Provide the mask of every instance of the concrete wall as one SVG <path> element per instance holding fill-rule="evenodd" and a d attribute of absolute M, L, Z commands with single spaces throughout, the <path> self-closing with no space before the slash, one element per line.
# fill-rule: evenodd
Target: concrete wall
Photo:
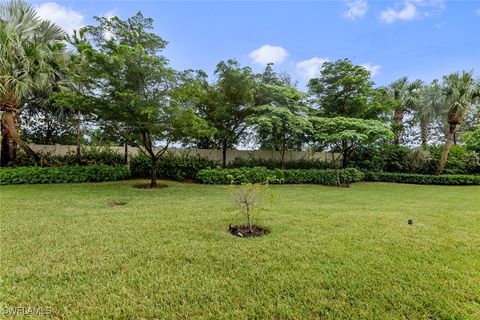
<path fill-rule="evenodd" d="M 243 150 L 227 150 L 227 162 L 230 162 L 236 158 L 247 159 L 253 158 L 258 159 L 281 159 L 281 151 Z M 222 151 L 214 149 L 197 149 L 175 148 L 168 148 L 168 152 L 179 155 L 185 154 L 193 156 L 197 155 L 220 162 L 222 161 Z M 295 151 L 286 151 L 285 156 L 285 161 L 304 159 L 317 159 L 327 161 L 331 161 L 332 157 L 331 153 L 327 152 Z M 30 144 L 30 147 L 36 152 L 52 153 L 58 155 L 64 155 L 70 152 L 75 152 L 77 146 L 71 145 L 44 145 Z M 135 155 L 140 152 L 137 147 L 128 147 L 128 151 L 130 155 Z M 109 148 L 120 153 L 124 153 L 124 146 L 114 146 Z M 335 154 L 335 158 L 338 158 L 339 154 Z M 92 147 L 96 149 L 100 147 Z M 92 148 L 87 146 L 86 148 Z"/>

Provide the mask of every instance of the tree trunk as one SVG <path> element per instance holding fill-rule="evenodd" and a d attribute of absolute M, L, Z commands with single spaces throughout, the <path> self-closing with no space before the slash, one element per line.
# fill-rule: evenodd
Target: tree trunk
<path fill-rule="evenodd" d="M 76 147 L 76 159 L 77 163 L 80 163 L 81 159 L 81 115 L 80 111 L 77 111 L 77 128 Z"/>
<path fill-rule="evenodd" d="M 124 141 L 124 160 L 125 164 L 128 164 L 128 145 L 127 141 Z"/>
<path fill-rule="evenodd" d="M 394 142 L 396 145 L 400 145 L 401 139 L 403 132 L 403 126 L 404 112 L 403 108 L 398 108 L 394 110 L 394 119 L 395 128 L 394 132 L 395 136 Z"/>
<path fill-rule="evenodd" d="M 340 187 L 341 187 L 340 175 L 338 165 L 336 163 L 338 159 L 336 161 L 334 153 L 332 151 L 332 159 L 333 165 L 335 169 L 336 178 L 337 182 L 337 186 Z"/>
<path fill-rule="evenodd" d="M 421 134 L 421 145 L 424 147 L 426 147 L 428 143 L 428 136 L 429 126 L 428 122 L 424 121 L 423 120 L 420 124 Z"/>
<path fill-rule="evenodd" d="M 20 125 L 13 111 L 8 110 L 3 113 L 1 121 L 2 142 L 1 161 L 2 166 L 11 165 L 15 159 L 16 155 L 17 145 L 19 145 L 30 156 L 35 160 L 35 163 L 39 163 L 40 159 L 36 153 L 20 138 L 19 133 L 19 129 Z"/>
<path fill-rule="evenodd" d="M 15 159 L 16 155 L 17 144 L 12 137 L 7 127 L 4 123 L 5 112 L 2 116 L 1 125 L 2 142 L 1 145 L 1 154 L 0 163 L 1 167 L 12 165 Z"/>
<path fill-rule="evenodd" d="M 342 141 L 342 167 L 345 168 L 347 167 L 348 163 L 348 156 L 347 145 L 347 141 Z"/>
<path fill-rule="evenodd" d="M 347 167 L 348 163 L 348 159 L 347 159 L 348 157 L 346 153 L 343 153 L 342 156 L 342 167 L 345 168 Z"/>
<path fill-rule="evenodd" d="M 152 158 L 151 161 L 151 180 L 150 187 L 153 188 L 157 188 L 157 160 L 156 158 Z"/>
<path fill-rule="evenodd" d="M 447 139 L 444 150 L 443 151 L 441 155 L 440 162 L 436 172 L 436 175 L 440 175 L 444 170 L 450 149 L 453 143 L 455 134 L 457 129 L 457 124 L 455 123 L 450 123 L 449 127 L 449 131 L 447 135 Z"/>
<path fill-rule="evenodd" d="M 223 142 L 222 147 L 222 165 L 225 169 L 227 165 L 226 157 L 227 155 L 227 143 L 225 142 Z"/>

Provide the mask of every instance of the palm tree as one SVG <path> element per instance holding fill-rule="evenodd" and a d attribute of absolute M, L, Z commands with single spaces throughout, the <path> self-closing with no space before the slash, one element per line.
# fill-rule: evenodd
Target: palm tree
<path fill-rule="evenodd" d="M 445 96 L 444 105 L 447 112 L 447 120 L 449 127 L 446 144 L 441 156 L 439 165 L 436 172 L 437 175 L 443 173 L 450 149 L 454 141 L 454 138 L 459 126 L 472 106 L 480 96 L 480 90 L 473 76 L 473 72 L 464 72 L 460 73 L 453 73 L 444 77 L 443 91 Z"/>
<path fill-rule="evenodd" d="M 63 51 L 63 41 L 65 37 L 63 30 L 54 24 L 40 19 L 31 5 L 15 0 L 0 4 L 0 111 L 2 111 L 1 126 L 2 139 L 1 162 L 2 166 L 10 164 L 15 159 L 17 144 L 38 161 L 37 156 L 25 142 L 21 139 L 19 134 L 20 124 L 19 116 L 23 105 L 37 92 L 49 92 L 58 78 L 58 73 L 55 67 L 57 60 L 61 58 Z"/>
<path fill-rule="evenodd" d="M 421 144 L 423 147 L 427 146 L 430 127 L 432 121 L 440 115 L 441 109 L 444 104 L 444 97 L 442 89 L 438 82 L 438 80 L 434 80 L 430 85 L 424 85 L 420 93 L 420 97 L 418 103 L 415 107 L 414 112 L 414 116 L 420 124 L 421 136 Z"/>
<path fill-rule="evenodd" d="M 393 116 L 395 140 L 394 141 L 396 145 L 400 144 L 403 131 L 403 122 L 406 112 L 413 109 L 418 104 L 419 98 L 419 92 L 423 84 L 421 80 L 416 80 L 410 83 L 407 77 L 402 77 L 390 85 L 390 92 L 397 104 L 394 109 L 394 116 Z"/>

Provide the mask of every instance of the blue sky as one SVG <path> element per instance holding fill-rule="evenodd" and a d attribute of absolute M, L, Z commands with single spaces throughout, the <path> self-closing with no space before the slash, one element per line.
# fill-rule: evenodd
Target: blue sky
<path fill-rule="evenodd" d="M 355 0 L 351 1 L 279 1 L 243 1 L 239 2 L 229 1 L 177 1 L 32 1 L 42 16 L 56 22 L 68 30 L 92 23 L 94 15 L 128 17 L 140 10 L 155 21 L 155 32 L 169 42 L 165 55 L 170 59 L 172 66 L 178 69 L 202 69 L 211 74 L 219 60 L 234 58 L 260 72 L 267 61 L 276 62 L 276 70 L 289 72 L 302 88 L 311 76 L 318 75 L 322 61 L 349 58 L 355 63 L 364 65 L 372 71 L 374 81 L 379 85 L 386 85 L 402 76 L 429 81 L 451 72 L 472 69 L 480 76 L 480 1 L 407 0 L 395 1 L 379 1 Z"/>

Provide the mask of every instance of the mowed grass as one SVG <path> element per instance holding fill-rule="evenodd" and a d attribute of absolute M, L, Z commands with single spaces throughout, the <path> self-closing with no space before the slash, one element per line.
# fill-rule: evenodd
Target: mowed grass
<path fill-rule="evenodd" d="M 227 231 L 228 225 L 241 222 L 241 217 L 235 214 L 226 187 L 166 182 L 169 187 L 156 190 L 144 190 L 131 188 L 137 181 L 92 184 L 3 186 L 0 190 L 1 264 L 0 302 L 5 306 L 52 307 L 51 317 L 65 319 L 308 319 L 480 319 L 480 187 L 417 186 L 376 183 L 359 183 L 348 189 L 309 185 L 292 185 L 272 186 L 273 200 L 266 200 L 258 222 L 273 231 L 263 238 L 243 239 L 231 236 Z M 110 207 L 116 201 L 128 202 L 124 207 Z M 415 222 L 412 226 L 406 224 L 409 217 Z"/>

